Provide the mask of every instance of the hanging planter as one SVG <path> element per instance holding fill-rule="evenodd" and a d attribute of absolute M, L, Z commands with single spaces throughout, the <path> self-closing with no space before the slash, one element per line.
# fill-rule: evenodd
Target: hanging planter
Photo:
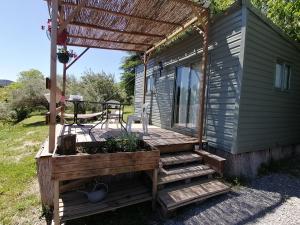
<path fill-rule="evenodd" d="M 62 48 L 60 49 L 59 50 L 57 54 L 59 62 L 64 64 L 68 63 L 70 58 L 70 54 L 66 49 Z"/>

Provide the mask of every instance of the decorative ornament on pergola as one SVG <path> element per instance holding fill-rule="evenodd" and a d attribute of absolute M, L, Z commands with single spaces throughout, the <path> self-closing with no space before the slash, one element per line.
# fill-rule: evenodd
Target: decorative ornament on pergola
<path fill-rule="evenodd" d="M 67 32 L 68 36 L 65 47 L 70 46 L 85 47 L 86 49 L 72 62 L 68 65 L 64 64 L 63 75 L 63 82 L 62 99 L 64 99 L 65 92 L 66 70 L 86 52 L 90 48 L 130 51 L 143 53 L 144 73 L 144 91 L 143 102 L 145 102 L 147 64 L 150 54 L 177 35 L 195 25 L 204 39 L 198 40 L 203 43 L 202 68 L 203 77 L 199 99 L 200 103 L 199 122 L 199 142 L 202 143 L 204 114 L 206 79 L 207 73 L 206 69 L 207 63 L 208 46 L 209 12 L 206 1 L 199 1 L 203 4 L 188 0 L 95 0 L 47 0 L 51 19 L 51 45 L 50 82 L 48 85 L 50 89 L 50 110 L 49 133 L 49 153 L 54 151 L 56 142 L 55 138 L 56 116 L 60 110 L 63 118 L 64 105 L 59 111 L 56 107 L 56 94 L 58 90 L 56 86 L 57 63 L 56 56 L 58 40 L 56 39 L 63 33 Z"/>

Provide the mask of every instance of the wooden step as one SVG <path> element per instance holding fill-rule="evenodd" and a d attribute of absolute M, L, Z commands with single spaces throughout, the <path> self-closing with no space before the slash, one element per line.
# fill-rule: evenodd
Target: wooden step
<path fill-rule="evenodd" d="M 200 181 L 164 189 L 158 192 L 158 200 L 159 202 L 165 210 L 169 211 L 185 205 L 199 201 L 218 195 L 229 192 L 230 191 L 230 187 L 221 182 L 217 180 L 208 180 L 204 181 Z"/>
<path fill-rule="evenodd" d="M 202 160 L 202 157 L 196 153 L 192 152 L 178 152 L 180 153 L 164 154 L 160 156 L 160 160 L 163 166 L 166 165 L 174 165 L 183 163 L 187 163 L 191 162 L 200 161 Z"/>
<path fill-rule="evenodd" d="M 198 164 L 183 165 L 170 168 L 161 168 L 160 170 L 160 174 L 165 175 L 169 175 L 183 173 L 203 170 L 212 169 L 207 165 L 205 165 L 197 163 Z"/>
<path fill-rule="evenodd" d="M 215 171 L 214 170 L 209 168 L 204 169 L 202 168 L 201 170 L 201 165 L 199 166 L 194 166 L 190 168 L 188 167 L 186 168 L 186 172 L 177 173 L 168 175 L 160 174 L 158 178 L 158 185 L 174 182 L 176 181 L 189 179 L 202 176 L 207 176 L 215 173 Z M 177 170 L 184 171 L 184 167 L 180 169 Z M 195 169 L 198 168 L 198 170 Z"/>

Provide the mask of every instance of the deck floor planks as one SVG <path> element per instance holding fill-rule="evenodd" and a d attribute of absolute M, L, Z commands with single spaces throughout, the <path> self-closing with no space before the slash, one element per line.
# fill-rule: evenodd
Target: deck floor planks
<path fill-rule="evenodd" d="M 122 186 L 119 190 L 110 191 L 106 199 L 99 203 L 89 203 L 86 197 L 82 193 L 74 192 L 63 194 L 60 200 L 60 216 L 62 222 L 69 220 L 100 213 L 103 212 L 108 211 L 130 205 L 152 200 L 151 191 L 143 185 L 137 183 L 131 185 L 127 187 Z"/>
<path fill-rule="evenodd" d="M 148 135 L 144 135 L 142 128 L 135 124 L 132 129 L 133 132 L 139 133 L 143 140 L 147 143 L 154 146 L 168 146 L 180 144 L 195 144 L 198 142 L 197 138 L 189 136 L 172 131 L 153 126 L 149 126 L 149 130 Z M 63 126 L 63 134 L 77 134 L 77 143 L 83 143 L 100 142 L 104 141 L 109 137 L 114 136 L 118 136 L 123 132 L 119 128 L 115 128 L 103 129 L 97 128 L 93 129 L 92 134 L 89 133 L 89 129 L 93 126 L 89 124 L 87 124 L 82 126 L 74 125 Z"/>

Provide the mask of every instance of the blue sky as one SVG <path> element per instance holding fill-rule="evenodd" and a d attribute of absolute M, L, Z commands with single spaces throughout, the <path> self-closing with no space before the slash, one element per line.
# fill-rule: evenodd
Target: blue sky
<path fill-rule="evenodd" d="M 41 25 L 46 25 L 48 17 L 48 11 L 47 6 L 44 0 L 20 0 L 16 1 L 2 1 L 0 5 L 0 31 L 0 79 L 16 80 L 17 76 L 19 72 L 33 68 L 40 70 L 45 76 L 49 76 L 50 50 L 50 42 L 47 37 L 45 31 L 41 30 Z M 115 74 L 116 79 L 119 79 L 120 72 L 119 68 L 122 57 L 126 56 L 127 52 L 116 51 L 112 51 L 97 49 L 91 49 L 68 70 L 68 74 L 73 74 L 78 77 L 86 70 L 90 68 L 95 72 L 102 71 Z M 79 55 L 85 48 L 71 48 Z M 58 63 L 58 73 L 62 74 L 62 64 Z"/>

